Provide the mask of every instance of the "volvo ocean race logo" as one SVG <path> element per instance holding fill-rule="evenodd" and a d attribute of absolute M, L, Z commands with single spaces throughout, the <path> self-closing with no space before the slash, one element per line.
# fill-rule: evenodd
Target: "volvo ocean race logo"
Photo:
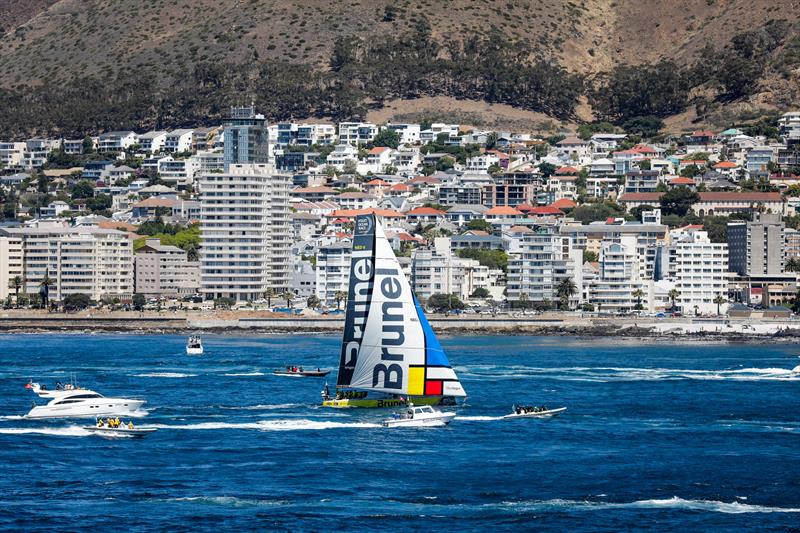
<path fill-rule="evenodd" d="M 403 367 L 398 362 L 402 363 L 404 358 L 401 349 L 405 341 L 403 304 L 402 300 L 403 288 L 399 278 L 399 272 L 395 269 L 378 269 L 376 273 L 385 276 L 380 284 L 380 290 L 384 300 L 381 306 L 383 338 L 381 342 L 382 348 L 381 357 L 382 363 L 376 364 L 373 370 L 373 387 L 380 387 L 388 389 L 402 389 L 403 379 Z"/>

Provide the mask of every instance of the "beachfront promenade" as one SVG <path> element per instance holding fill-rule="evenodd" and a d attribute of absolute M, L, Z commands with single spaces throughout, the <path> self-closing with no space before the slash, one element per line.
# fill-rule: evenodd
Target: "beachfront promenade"
<path fill-rule="evenodd" d="M 460 333 L 522 333 L 556 335 L 625 336 L 641 337 L 665 335 L 701 335 L 743 337 L 762 336 L 800 336 L 800 319 L 753 317 L 746 318 L 712 317 L 619 317 L 588 314 L 554 312 L 534 315 L 466 315 L 456 316 L 430 315 L 429 320 L 434 329 L 441 332 Z M 194 311 L 100 312 L 96 310 L 77 313 L 49 313 L 27 310 L 5 310 L 0 313 L 0 331 L 13 332 L 46 331 L 88 331 L 163 332 L 205 331 L 213 332 L 259 331 L 288 333 L 303 332 L 341 332 L 343 325 L 342 315 L 305 317 L 258 311 Z"/>

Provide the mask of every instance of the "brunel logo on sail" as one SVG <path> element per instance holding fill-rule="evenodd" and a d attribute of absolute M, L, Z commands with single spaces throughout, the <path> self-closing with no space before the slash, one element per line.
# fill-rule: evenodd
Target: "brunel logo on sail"
<path fill-rule="evenodd" d="M 369 308 L 368 302 L 372 285 L 373 262 L 371 258 L 371 251 L 353 251 L 354 258 L 351 267 L 351 275 L 357 280 L 351 285 L 350 304 L 353 310 L 353 318 L 351 334 L 351 341 L 345 346 L 345 367 L 352 369 L 355 365 L 363 336 Z M 365 257 L 357 257 L 361 254 Z"/>
<path fill-rule="evenodd" d="M 405 341 L 403 305 L 401 300 L 402 292 L 402 285 L 398 277 L 400 273 L 395 269 L 378 269 L 376 273 L 385 276 L 379 285 L 382 296 L 386 299 L 382 303 L 381 311 L 382 315 L 382 330 L 383 334 L 381 360 L 385 362 L 374 365 L 372 387 L 380 387 L 390 389 L 402 389 L 403 383 L 403 367 L 398 362 L 402 363 L 403 359 L 402 347 Z"/>

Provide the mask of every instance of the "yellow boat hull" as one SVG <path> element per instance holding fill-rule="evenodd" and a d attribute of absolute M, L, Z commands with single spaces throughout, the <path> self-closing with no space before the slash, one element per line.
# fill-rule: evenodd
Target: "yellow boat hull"
<path fill-rule="evenodd" d="M 406 406 L 407 402 L 404 400 L 389 398 L 382 399 L 374 398 L 363 398 L 359 399 L 351 398 L 342 398 L 340 399 L 329 399 L 322 402 L 322 407 L 341 408 L 393 408 Z M 443 396 L 411 396 L 410 401 L 415 405 L 439 405 L 445 397 Z"/>

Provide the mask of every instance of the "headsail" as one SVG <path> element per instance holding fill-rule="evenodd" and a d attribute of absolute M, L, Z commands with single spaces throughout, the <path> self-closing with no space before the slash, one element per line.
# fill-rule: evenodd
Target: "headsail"
<path fill-rule="evenodd" d="M 363 215 L 356 218 L 346 320 L 337 386 L 416 396 L 426 395 L 466 396 L 464 390 L 449 363 L 439 342 L 424 315 L 380 225 L 374 215 Z"/>

